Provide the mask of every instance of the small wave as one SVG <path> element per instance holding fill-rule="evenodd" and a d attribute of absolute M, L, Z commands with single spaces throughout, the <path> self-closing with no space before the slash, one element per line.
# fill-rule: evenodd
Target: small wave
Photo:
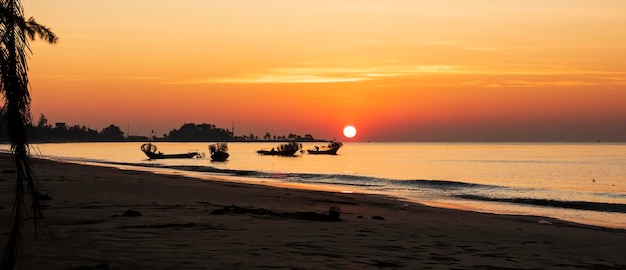
<path fill-rule="evenodd" d="M 409 186 L 414 186 L 424 188 L 429 188 L 442 190 L 447 191 L 453 190 L 472 189 L 486 189 L 505 188 L 501 186 L 479 184 L 462 182 L 455 181 L 441 180 L 403 180 L 401 181 L 394 181 L 396 185 Z"/>
<path fill-rule="evenodd" d="M 428 180 L 424 179 L 408 180 L 402 180 L 386 178 L 381 178 L 359 175 L 333 174 L 305 173 L 280 173 L 249 170 L 223 169 L 207 166 L 191 166 L 185 165 L 181 166 L 177 166 L 154 164 L 124 164 L 116 163 L 120 165 L 132 165 L 156 168 L 170 169 L 187 171 L 225 174 L 233 176 L 245 176 L 259 178 L 277 179 L 283 181 L 310 184 L 320 184 L 335 185 L 356 186 L 370 188 L 400 188 L 404 189 L 408 188 L 413 189 L 433 189 L 441 191 L 466 190 L 469 189 L 489 189 L 506 188 L 501 186 L 487 185 L 444 180 Z"/>
<path fill-rule="evenodd" d="M 610 203 L 579 201 L 565 201 L 546 199 L 520 198 L 495 198 L 483 196 L 464 194 L 454 195 L 460 198 L 483 201 L 502 202 L 509 203 L 530 205 L 561 208 L 569 209 L 586 210 L 619 213 L 626 213 L 626 204 Z"/>
<path fill-rule="evenodd" d="M 221 169 L 213 167 L 207 166 L 168 166 L 164 165 L 159 167 L 163 168 L 196 172 L 215 173 L 226 174 L 236 176 L 244 176 L 263 177 L 263 173 L 258 171 L 246 170 Z"/>
<path fill-rule="evenodd" d="M 273 179 L 283 181 L 310 184 L 343 185 L 348 186 L 355 186 L 367 188 L 382 188 L 392 190 L 397 188 L 402 189 L 427 189 L 441 191 L 450 191 L 474 189 L 490 189 L 507 188 L 502 186 L 488 185 L 462 182 L 445 180 L 430 180 L 424 179 L 404 180 L 358 175 L 336 174 L 304 173 L 280 173 L 251 170 L 225 169 L 208 166 L 182 165 L 167 165 L 159 163 L 143 162 L 139 163 L 106 161 L 94 159 L 80 158 L 51 158 L 68 161 L 85 162 L 124 166 L 135 166 L 149 168 L 166 169 L 206 173 L 224 174 L 234 176 L 242 176 L 258 178 Z"/>

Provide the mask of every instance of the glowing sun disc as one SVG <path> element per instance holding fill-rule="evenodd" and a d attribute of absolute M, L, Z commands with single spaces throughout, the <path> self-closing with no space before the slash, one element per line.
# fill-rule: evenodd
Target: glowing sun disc
<path fill-rule="evenodd" d="M 346 138 L 352 138 L 356 135 L 357 131 L 355 127 L 353 126 L 347 126 L 343 129 L 343 133 Z"/>

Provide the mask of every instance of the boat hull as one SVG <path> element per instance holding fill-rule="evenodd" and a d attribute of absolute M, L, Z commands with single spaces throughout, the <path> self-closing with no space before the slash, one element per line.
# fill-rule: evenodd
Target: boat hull
<path fill-rule="evenodd" d="M 328 155 L 337 155 L 339 148 L 332 148 L 334 149 L 322 150 L 307 150 L 308 154 L 317 155 L 323 155 L 321 154 Z"/>
<path fill-rule="evenodd" d="M 214 144 L 209 145 L 209 147 L 210 157 L 212 161 L 218 161 L 222 162 L 227 160 L 228 159 L 230 155 L 228 152 L 228 147 L 227 143 L 223 142 L 219 142 Z"/>
<path fill-rule="evenodd" d="M 302 144 L 297 143 L 293 141 L 286 144 L 282 144 L 277 147 L 278 148 L 273 148 L 270 150 L 258 150 L 257 153 L 261 155 L 276 156 L 295 156 L 296 153 L 302 148 Z"/>
<path fill-rule="evenodd" d="M 199 155 L 197 152 L 193 152 L 177 154 L 169 154 L 155 153 L 151 153 L 145 152 L 149 159 L 173 159 L 190 158 L 194 158 L 198 156 Z"/>
<path fill-rule="evenodd" d="M 289 150 L 284 150 L 280 151 L 272 150 L 258 150 L 257 153 L 261 155 L 278 156 L 294 156 L 298 151 L 298 149 L 291 149 Z"/>
<path fill-rule="evenodd" d="M 222 162 L 227 160 L 229 157 L 230 156 L 229 153 L 221 151 L 217 151 L 213 153 L 212 153 L 210 157 L 212 161 L 218 161 Z"/>
<path fill-rule="evenodd" d="M 157 146 L 149 142 L 144 144 L 140 146 L 141 151 L 148 156 L 149 159 L 170 159 L 191 158 L 200 157 L 200 154 L 196 151 L 191 151 L 186 153 L 176 154 L 165 154 L 158 151 L 157 150 Z"/>
<path fill-rule="evenodd" d="M 332 142 L 327 146 L 320 147 L 316 146 L 315 149 L 311 149 L 307 150 L 308 153 L 314 155 L 318 155 L 322 154 L 327 155 L 337 155 L 338 150 L 344 145 L 340 142 Z"/>

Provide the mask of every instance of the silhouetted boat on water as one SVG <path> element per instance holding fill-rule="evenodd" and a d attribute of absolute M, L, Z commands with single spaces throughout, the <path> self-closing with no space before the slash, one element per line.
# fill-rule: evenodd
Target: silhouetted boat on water
<path fill-rule="evenodd" d="M 302 148 L 302 144 L 301 144 L 294 142 L 289 142 L 289 143 L 277 145 L 279 146 L 270 150 L 258 150 L 257 153 L 261 155 L 283 156 L 293 156 Z"/>
<path fill-rule="evenodd" d="M 340 142 L 335 142 L 333 141 L 326 146 L 322 146 L 322 147 L 315 146 L 315 149 L 310 149 L 306 151 L 310 154 L 319 155 L 317 154 L 336 155 L 337 151 L 344 145 Z"/>
<path fill-rule="evenodd" d="M 214 161 L 226 161 L 230 155 L 229 156 L 227 143 L 221 142 L 217 142 L 219 143 L 209 145 L 210 158 Z"/>
<path fill-rule="evenodd" d="M 157 151 L 157 146 L 151 143 L 146 143 L 141 146 L 142 153 L 143 151 L 149 159 L 164 159 L 187 158 L 191 158 L 200 157 L 200 155 L 198 151 L 190 151 L 186 153 L 174 154 L 166 154 L 162 153 L 159 151 Z"/>

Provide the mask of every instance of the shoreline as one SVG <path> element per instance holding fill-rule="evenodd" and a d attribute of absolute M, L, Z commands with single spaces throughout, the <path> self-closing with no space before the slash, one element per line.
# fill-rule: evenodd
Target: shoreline
<path fill-rule="evenodd" d="M 25 221 L 19 269 L 93 269 L 101 263 L 112 269 L 251 269 L 265 268 L 286 269 L 414 269 L 418 268 L 443 269 L 529 268 L 546 269 L 624 269 L 626 264 L 621 252 L 626 246 L 626 230 L 584 225 L 545 217 L 490 214 L 432 207 L 380 195 L 306 190 L 222 181 L 217 177 L 211 181 L 196 179 L 180 175 L 165 175 L 142 171 L 33 159 L 34 169 L 40 183 L 40 191 L 50 196 L 43 213 L 54 237 L 35 237 L 31 222 Z M 6 243 L 15 176 L 11 169 L 7 154 L 0 154 L 1 165 L 0 186 L 0 222 L 2 249 Z M 341 209 L 340 222 L 324 220 L 333 205 Z M 219 215 L 213 213 L 233 205 L 248 211 L 233 211 Z M 141 216 L 123 216 L 129 210 L 139 212 Z M 293 213 L 313 213 L 314 218 Z"/>
<path fill-rule="evenodd" d="M 605 227 L 605 228 L 626 230 L 626 224 L 618 217 L 598 217 L 604 213 L 626 213 L 623 204 L 616 204 L 601 202 L 577 201 L 565 201 L 546 199 L 532 199 L 520 198 L 508 200 L 468 195 L 464 196 L 456 196 L 456 198 L 471 198 L 467 202 L 443 199 L 443 200 L 436 199 L 434 200 L 421 198 L 407 194 L 401 194 L 369 190 L 347 186 L 323 184 L 317 183 L 313 186 L 305 183 L 298 183 L 274 179 L 270 177 L 261 179 L 254 176 L 244 176 L 251 171 L 247 170 L 241 174 L 235 173 L 230 169 L 210 171 L 203 170 L 173 169 L 126 163 L 102 161 L 90 161 L 71 159 L 61 159 L 38 157 L 57 162 L 109 167 L 157 173 L 167 175 L 178 175 L 210 181 L 222 181 L 260 185 L 282 188 L 290 188 L 332 192 L 360 193 L 388 197 L 397 200 L 427 205 L 433 207 L 502 215 L 539 216 L 587 226 Z M 489 206 L 485 208 L 485 204 L 498 202 L 512 203 L 516 206 L 515 210 L 506 209 L 502 206 Z M 580 212 L 585 210 L 594 211 L 591 215 Z M 518 207 L 526 207 L 525 211 L 520 211 Z M 551 210 L 541 209 L 548 206 Z M 558 211 L 559 207 L 566 211 Z M 570 211 L 579 211 L 578 214 Z M 253 172 L 263 172 L 251 170 Z"/>

